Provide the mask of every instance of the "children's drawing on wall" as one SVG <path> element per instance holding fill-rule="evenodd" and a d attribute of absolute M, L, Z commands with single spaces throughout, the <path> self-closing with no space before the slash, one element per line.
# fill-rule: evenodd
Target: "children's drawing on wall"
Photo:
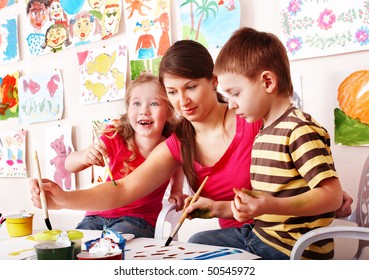
<path fill-rule="evenodd" d="M 337 97 L 339 108 L 335 108 L 334 112 L 335 120 L 335 143 L 350 146 L 369 145 L 369 70 L 358 70 L 347 76 L 341 83 L 338 88 L 338 93 Z"/>
<path fill-rule="evenodd" d="M 239 1 L 231 0 L 222 0 L 218 1 L 212 0 L 177 0 L 180 9 L 182 29 L 182 39 L 187 39 L 194 40 L 199 42 L 208 48 L 221 48 L 234 31 L 240 27 L 240 17 L 241 13 Z"/>
<path fill-rule="evenodd" d="M 19 71 L 12 74 L 8 74 L 4 76 L 0 76 L 0 120 L 6 120 L 12 118 L 18 118 L 19 113 L 18 110 L 19 99 L 18 98 L 18 87 Z"/>
<path fill-rule="evenodd" d="M 158 75 L 158 70 L 161 59 L 165 52 L 171 45 L 171 39 L 170 32 L 171 28 L 170 21 L 170 1 L 164 0 L 144 0 L 138 1 L 124 0 L 124 12 L 127 28 L 127 36 L 133 39 L 128 42 L 128 47 L 130 54 L 130 61 L 131 79 L 135 79 L 137 77 L 143 72 L 151 72 L 156 75 Z"/>
<path fill-rule="evenodd" d="M 98 41 L 109 38 L 118 32 L 121 14 L 121 0 L 99 0 L 93 1 L 77 0 L 73 1 L 61 0 L 28 0 L 26 3 L 26 13 L 28 19 L 24 25 L 25 41 L 28 51 L 32 55 L 38 55 L 57 52 L 71 47 Z"/>
<path fill-rule="evenodd" d="M 369 1 L 355 0 L 350 1 L 340 0 L 311 1 L 301 0 L 280 0 L 280 8 L 282 36 L 281 40 L 284 42 L 291 60 L 330 55 L 363 50 L 369 49 Z"/>
<path fill-rule="evenodd" d="M 75 174 L 70 172 L 65 169 L 65 161 L 67 156 L 74 150 L 71 141 L 71 135 L 72 127 L 69 125 L 60 125 L 55 127 L 49 127 L 45 132 L 45 167 L 46 173 L 45 177 L 53 178 L 53 180 L 59 184 L 62 188 L 66 190 L 70 190 L 75 189 Z"/>
<path fill-rule="evenodd" d="M 40 122 L 51 121 L 61 119 L 63 111 L 63 100 L 64 96 L 63 91 L 63 84 L 62 77 L 59 70 L 55 70 L 37 74 L 32 74 L 21 76 L 19 80 L 19 122 L 27 124 Z"/>
<path fill-rule="evenodd" d="M 126 79 L 127 63 L 126 46 L 114 44 L 109 46 L 88 51 L 80 52 L 77 54 L 79 63 L 81 91 L 80 99 L 82 104 L 89 104 L 94 103 L 107 102 L 122 99 L 124 98 L 126 86 L 125 85 Z"/>
<path fill-rule="evenodd" d="M 26 148 L 26 131 L 22 129 L 20 130 L 8 131 L 4 131 L 0 132 L 0 177 L 27 177 L 26 158 L 25 160 Z"/>
<path fill-rule="evenodd" d="M 14 0 L 0 0 L 0 10 L 4 8 L 12 5 L 16 3 L 18 1 Z"/>
<path fill-rule="evenodd" d="M 6 19 L 0 19 L 0 65 L 2 65 L 14 62 L 19 61 L 19 57 L 17 29 L 17 17 Z"/>

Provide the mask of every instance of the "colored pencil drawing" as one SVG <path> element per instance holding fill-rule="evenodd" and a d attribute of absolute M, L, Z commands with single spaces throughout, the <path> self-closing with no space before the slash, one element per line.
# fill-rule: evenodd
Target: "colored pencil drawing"
<path fill-rule="evenodd" d="M 335 108 L 334 112 L 335 124 L 335 143 L 350 146 L 356 146 L 369 145 L 369 70 L 358 70 L 347 76 L 341 83 L 338 88 L 338 93 L 337 97 L 338 103 L 338 108 Z"/>
<path fill-rule="evenodd" d="M 61 119 L 63 111 L 63 102 L 64 98 L 62 77 L 59 70 L 50 71 L 38 74 L 33 74 L 21 76 L 19 81 L 19 119 L 20 123 L 26 123 L 26 124 L 56 120 Z"/>
<path fill-rule="evenodd" d="M 26 158 L 25 160 L 26 148 L 26 131 L 22 129 L 20 130 L 9 131 L 3 132 L 5 131 L 0 132 L 0 177 L 27 177 Z"/>
<path fill-rule="evenodd" d="M 350 1 L 340 0 L 309 1 L 307 0 L 282 0 L 280 4 L 281 28 L 282 31 L 281 38 L 287 48 L 288 54 L 291 60 L 330 55 L 369 49 L 369 30 L 368 26 L 369 20 L 369 1 L 355 0 Z"/>
<path fill-rule="evenodd" d="M 82 104 L 87 104 L 104 102 L 115 101 L 113 100 L 123 99 L 125 95 L 125 88 L 127 66 L 126 47 L 121 45 L 112 45 L 111 46 L 78 53 L 80 76 L 81 94 L 80 99 Z"/>
<path fill-rule="evenodd" d="M 18 112 L 19 99 L 18 98 L 18 86 L 19 72 L 14 72 L 16 73 L 6 75 L 2 77 L 0 75 L 0 120 L 6 120 L 12 118 L 18 118 L 19 113 Z"/>
<path fill-rule="evenodd" d="M 225 1 L 203 0 L 176 0 L 180 9 L 182 28 L 182 39 L 191 39 L 199 42 L 208 48 L 221 48 L 234 31 L 239 28 L 240 22 L 240 10 L 239 1 Z"/>
<path fill-rule="evenodd" d="M 51 178 L 61 186 L 64 190 L 70 190 L 75 189 L 75 174 L 70 172 L 65 169 L 65 161 L 67 156 L 74 150 L 71 141 L 71 126 L 65 125 L 52 128 L 48 128 L 45 133 L 45 156 L 46 176 Z"/>
<path fill-rule="evenodd" d="M 7 19 L 1 19 L 0 22 L 0 65 L 8 64 L 19 61 L 18 39 L 17 32 L 17 17 Z"/>
<path fill-rule="evenodd" d="M 16 3 L 18 1 L 14 0 L 0 0 L 0 9 L 2 9 L 6 7 L 10 6 Z"/>
<path fill-rule="evenodd" d="M 58 0 L 27 0 L 26 7 L 27 20 L 25 20 L 23 28 L 26 35 L 23 39 L 29 53 L 34 56 L 50 53 L 54 53 L 72 47 L 102 40 L 109 38 L 118 32 L 120 22 L 122 5 L 120 0 L 87 1 L 83 0 L 74 1 Z"/>
<path fill-rule="evenodd" d="M 128 41 L 128 47 L 130 55 L 130 61 L 131 79 L 133 80 L 143 72 L 151 72 L 155 75 L 158 75 L 158 68 L 162 57 L 171 44 L 171 37 L 170 32 L 171 28 L 170 17 L 170 1 L 164 0 L 146 0 L 136 1 L 124 0 L 125 19 L 127 32 L 127 36 L 133 39 Z"/>

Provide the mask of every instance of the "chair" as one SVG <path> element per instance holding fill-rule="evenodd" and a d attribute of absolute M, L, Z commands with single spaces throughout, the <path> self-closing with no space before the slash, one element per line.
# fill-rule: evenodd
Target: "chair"
<path fill-rule="evenodd" d="M 176 204 L 163 201 L 163 207 L 159 215 L 156 223 L 154 239 L 163 239 L 168 238 L 171 233 L 172 233 L 182 214 L 182 211 L 176 211 Z M 174 236 L 173 240 L 178 241 L 178 235 Z M 170 232 L 166 231 L 168 223 L 169 223 Z"/>
<path fill-rule="evenodd" d="M 312 243 L 321 240 L 329 238 L 350 238 L 358 240 L 358 250 L 353 258 L 358 260 L 362 256 L 363 250 L 365 247 L 369 246 L 369 177 L 369 156 L 368 156 L 364 165 L 360 180 L 356 210 L 347 218 L 344 220 L 355 222 L 358 226 L 332 226 L 315 229 L 305 234 L 299 238 L 293 247 L 290 258 L 292 260 L 300 259 L 304 250 Z"/>

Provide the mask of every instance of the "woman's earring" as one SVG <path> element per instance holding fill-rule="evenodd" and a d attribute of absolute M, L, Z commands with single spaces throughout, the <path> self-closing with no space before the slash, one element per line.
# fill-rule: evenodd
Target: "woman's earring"
<path fill-rule="evenodd" d="M 175 112 L 175 115 L 177 119 L 181 119 L 183 117 L 179 114 L 181 113 Z"/>

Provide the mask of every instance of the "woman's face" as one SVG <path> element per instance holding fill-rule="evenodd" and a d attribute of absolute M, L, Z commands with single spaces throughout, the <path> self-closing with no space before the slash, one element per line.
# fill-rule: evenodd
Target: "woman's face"
<path fill-rule="evenodd" d="M 210 80 L 206 78 L 194 79 L 185 78 L 164 74 L 163 80 L 168 97 L 176 112 L 178 113 L 183 117 L 190 121 L 202 121 L 210 111 L 213 103 L 216 98 L 216 94 L 214 90 L 216 86 L 216 79 Z"/>

